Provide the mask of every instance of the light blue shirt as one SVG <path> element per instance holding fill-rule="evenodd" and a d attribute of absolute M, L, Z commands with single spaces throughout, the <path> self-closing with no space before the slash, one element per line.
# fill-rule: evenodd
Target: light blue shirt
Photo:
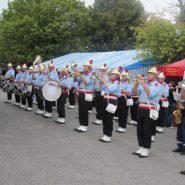
<path fill-rule="evenodd" d="M 139 102 L 145 102 L 145 103 L 147 102 L 147 98 L 148 98 L 148 102 L 151 104 L 157 105 L 159 103 L 161 92 L 159 83 L 155 81 L 151 82 L 149 82 L 148 81 L 147 86 L 150 90 L 150 94 L 148 96 L 146 93 L 142 85 L 140 85 L 138 86 Z"/>
<path fill-rule="evenodd" d="M 48 76 L 50 76 L 50 79 L 55 81 L 59 81 L 58 73 L 54 70 L 50 72 L 49 72 Z"/>
<path fill-rule="evenodd" d="M 66 86 L 67 89 L 71 89 L 73 81 L 69 78 L 66 76 L 64 76 L 60 78 L 59 81 L 60 84 Z"/>
<path fill-rule="evenodd" d="M 26 80 L 27 72 L 25 71 L 23 72 L 21 72 L 21 81 L 25 81 Z"/>
<path fill-rule="evenodd" d="M 77 78 L 72 77 L 68 77 L 67 81 L 68 79 L 68 83 L 72 84 L 71 85 L 71 88 L 68 89 L 74 88 L 78 88 L 78 86 L 79 82 Z"/>
<path fill-rule="evenodd" d="M 132 93 L 132 85 L 129 83 L 125 81 L 121 81 L 121 89 L 123 89 L 130 93 L 131 95 Z"/>
<path fill-rule="evenodd" d="M 16 76 L 15 80 L 18 81 L 22 80 L 21 79 L 21 74 L 22 72 L 21 71 L 17 73 Z"/>
<path fill-rule="evenodd" d="M 87 83 L 86 84 L 80 81 L 80 83 L 79 87 L 86 90 L 93 90 L 93 81 L 91 80 L 92 76 L 92 73 L 87 73 L 89 74 L 83 74 L 82 77 L 86 79 Z"/>
<path fill-rule="evenodd" d="M 161 85 L 162 87 L 162 96 L 167 97 L 169 96 L 169 88 L 168 83 L 167 85 L 164 81 Z"/>
<path fill-rule="evenodd" d="M 37 86 L 41 85 L 45 80 L 46 82 L 46 75 L 45 75 L 42 73 L 36 73 L 38 74 L 34 74 L 34 75 L 36 79 L 34 81 L 33 79 L 33 84 Z"/>
<path fill-rule="evenodd" d="M 25 82 L 29 84 L 32 84 L 33 82 L 32 77 L 32 73 L 27 73 Z"/>
<path fill-rule="evenodd" d="M 109 80 L 107 84 L 105 85 L 103 85 L 102 89 L 104 90 L 106 94 L 113 94 L 119 97 L 120 95 L 121 97 L 121 86 L 119 81 L 117 80 L 113 82 Z"/>
<path fill-rule="evenodd" d="M 12 76 L 12 78 L 15 76 L 15 72 L 13 68 L 11 68 L 6 72 L 5 77 L 6 78 L 11 78 Z"/>
<path fill-rule="evenodd" d="M 103 90 L 101 85 L 100 80 L 96 80 L 95 82 L 94 80 L 94 89 L 97 91 L 102 91 Z M 99 78 L 101 79 L 105 79 L 107 82 L 109 79 L 109 78 L 107 74 L 106 73 L 102 74 Z"/>

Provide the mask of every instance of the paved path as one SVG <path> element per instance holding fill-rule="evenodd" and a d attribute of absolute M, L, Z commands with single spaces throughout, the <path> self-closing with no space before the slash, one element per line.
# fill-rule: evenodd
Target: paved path
<path fill-rule="evenodd" d="M 67 123 L 64 125 L 58 125 L 53 122 L 57 117 L 56 112 L 51 119 L 46 119 L 32 113 L 17 108 L 10 104 L 3 103 L 5 96 L 1 91 L 0 96 L 0 185 L 181 185 L 185 184 L 185 176 L 179 174 L 180 170 L 185 169 L 185 157 L 171 152 L 176 146 L 175 134 L 177 129 L 165 129 L 165 133 L 157 136 L 157 141 L 153 143 L 150 157 L 146 159 L 141 159 L 130 154 L 137 149 L 136 128 L 133 126 L 128 126 L 127 133 L 123 134 L 113 133 L 112 143 L 106 144 L 102 143 L 97 140 L 102 136 L 102 126 L 97 126 L 90 124 L 87 133 L 83 134 L 76 133 L 73 129 L 78 126 L 78 121 L 75 117 L 77 114 L 77 109 L 73 110 L 67 110 Z M 90 117 L 90 121 L 95 119 L 94 113 Z M 117 124 L 115 121 L 114 128 L 117 128 Z"/>

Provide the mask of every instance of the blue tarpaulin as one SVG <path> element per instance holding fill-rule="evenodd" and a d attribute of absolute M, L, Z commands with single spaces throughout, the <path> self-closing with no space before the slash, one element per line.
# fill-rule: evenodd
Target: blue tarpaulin
<path fill-rule="evenodd" d="M 96 68 L 103 65 L 104 64 L 106 64 L 108 68 L 116 68 L 119 66 L 121 66 L 130 70 L 141 68 L 145 67 L 151 64 L 152 60 L 148 60 L 147 62 L 143 62 L 141 58 L 138 58 L 138 51 L 136 50 L 126 50 L 122 51 L 102 52 L 98 52 L 78 53 L 73 53 L 69 54 L 56 58 L 52 59 L 56 68 L 61 69 L 67 65 L 69 65 L 73 62 L 77 63 L 79 69 L 82 68 L 83 64 L 90 60 L 93 60 L 93 68 Z M 46 66 L 49 61 L 45 62 Z"/>

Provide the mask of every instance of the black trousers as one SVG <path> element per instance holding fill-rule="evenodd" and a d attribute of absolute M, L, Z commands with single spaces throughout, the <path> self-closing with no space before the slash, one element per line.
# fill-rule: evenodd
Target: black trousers
<path fill-rule="evenodd" d="M 93 97 L 93 101 L 89 102 L 89 106 L 88 110 L 92 110 L 94 106 L 94 102 L 95 102 Z"/>
<path fill-rule="evenodd" d="M 20 95 L 16 94 L 15 95 L 15 101 L 16 103 L 20 103 Z"/>
<path fill-rule="evenodd" d="M 159 117 L 157 121 L 157 122 L 156 126 L 163 127 L 164 127 L 165 113 L 165 109 L 166 108 L 162 107 L 162 103 L 160 100 L 160 103 L 158 104 L 160 104 Z"/>
<path fill-rule="evenodd" d="M 52 110 L 53 102 L 46 100 L 45 101 L 45 108 L 46 112 L 51 113 L 52 113 Z"/>
<path fill-rule="evenodd" d="M 118 109 L 117 109 L 114 115 L 116 117 L 118 117 Z"/>
<path fill-rule="evenodd" d="M 26 105 L 26 97 L 22 98 L 24 97 L 21 97 L 22 105 Z"/>
<path fill-rule="evenodd" d="M 137 111 L 139 103 L 138 102 L 138 98 L 133 97 L 133 102 L 134 102 L 133 106 L 130 107 L 131 120 L 137 121 Z"/>
<path fill-rule="evenodd" d="M 59 117 L 60 118 L 65 118 L 65 107 L 67 96 L 68 96 L 67 93 L 62 93 L 58 100 L 57 101 L 57 109 Z"/>
<path fill-rule="evenodd" d="M 52 103 L 52 107 L 56 107 L 56 102 L 54 100 Z"/>
<path fill-rule="evenodd" d="M 8 100 L 12 100 L 12 93 L 7 92 L 7 98 Z"/>
<path fill-rule="evenodd" d="M 117 104 L 118 108 L 117 106 L 118 114 L 118 119 L 119 127 L 126 128 L 127 123 L 128 115 L 129 106 L 127 106 L 127 102 L 125 97 L 123 96 L 122 96 L 118 98 L 118 106 Z"/>
<path fill-rule="evenodd" d="M 156 130 L 157 120 L 153 120 L 152 131 L 152 136 L 155 136 L 156 134 Z"/>
<path fill-rule="evenodd" d="M 137 119 L 137 133 L 138 143 L 140 147 L 142 147 L 150 149 L 151 145 L 151 137 L 152 133 L 153 121 L 150 117 L 149 119 L 149 114 L 150 110 L 142 109 L 138 108 Z"/>
<path fill-rule="evenodd" d="M 108 104 L 108 99 L 105 99 L 104 97 L 103 102 L 103 134 L 108 136 L 111 137 L 112 137 L 113 125 L 113 120 L 114 114 L 110 113 L 107 111 L 106 112 L 106 108 Z M 109 99 L 109 103 L 116 105 L 117 103 L 117 101 L 115 100 Z"/>
<path fill-rule="evenodd" d="M 185 149 L 185 117 L 182 117 L 182 121 L 181 122 L 177 127 L 177 145 L 180 149 L 181 148 Z"/>
<path fill-rule="evenodd" d="M 32 108 L 33 106 L 33 95 L 34 91 L 33 88 L 30 95 L 26 97 L 28 105 L 28 107 Z"/>
<path fill-rule="evenodd" d="M 75 104 L 75 97 L 76 89 L 75 88 L 71 88 L 69 91 L 69 102 L 71 106 L 74 106 Z"/>
<path fill-rule="evenodd" d="M 101 91 L 95 91 L 95 105 L 97 113 L 96 115 L 96 119 L 102 120 L 103 118 L 103 104 L 102 106 L 103 102 L 103 96 L 101 96 Z"/>
<path fill-rule="evenodd" d="M 164 123 L 165 121 L 165 126 L 168 127 L 174 126 L 173 125 L 173 112 L 175 111 L 176 107 L 176 105 L 174 101 L 169 101 L 169 106 L 165 111 L 165 119 Z"/>
<path fill-rule="evenodd" d="M 79 92 L 79 102 L 78 106 L 79 104 L 79 110 L 78 108 L 79 114 L 79 119 L 80 125 L 84 126 L 88 126 L 89 116 L 88 112 L 89 108 L 89 102 L 87 101 L 85 101 L 85 94 L 83 92 Z"/>
<path fill-rule="evenodd" d="M 39 96 L 38 89 L 35 89 L 35 94 L 37 102 L 38 103 L 37 106 L 39 110 L 44 110 L 44 104 L 43 99 Z"/>
<path fill-rule="evenodd" d="M 26 101 L 27 99 L 28 107 L 32 108 L 33 106 L 33 88 L 31 93 L 30 96 L 22 97 L 21 96 L 22 105 L 26 105 Z"/>

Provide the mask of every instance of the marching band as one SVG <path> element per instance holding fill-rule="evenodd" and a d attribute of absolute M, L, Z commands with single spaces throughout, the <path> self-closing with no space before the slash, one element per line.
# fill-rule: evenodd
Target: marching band
<path fill-rule="evenodd" d="M 68 97 L 70 104 L 68 109 L 74 109 L 75 107 L 76 97 L 78 100 L 78 107 L 79 127 L 74 129 L 76 132 L 83 133 L 87 132 L 89 121 L 89 108 L 92 104 L 92 100 L 96 109 L 96 120 L 92 123 L 98 125 L 103 125 L 103 136 L 98 140 L 107 144 L 112 141 L 113 121 L 115 114 L 118 118 L 118 127 L 115 131 L 118 133 L 126 133 L 129 111 L 130 109 L 131 119 L 130 124 L 137 125 L 137 136 L 139 149 L 132 153 L 142 158 L 148 157 L 152 141 L 154 141 L 156 132 L 162 134 L 164 125 L 165 110 L 169 105 L 168 99 L 169 93 L 169 86 L 165 82 L 165 75 L 157 71 L 155 67 L 148 70 L 147 77 L 143 77 L 142 75 L 138 75 L 135 80 L 130 80 L 128 70 L 119 67 L 108 72 L 105 64 L 96 69 L 96 73 L 92 72 L 93 66 L 93 61 L 91 60 L 83 64 L 83 71 L 78 71 L 76 63 L 72 63 L 71 67 L 66 66 L 59 71 L 56 70 L 53 61 L 49 62 L 47 70 L 45 65 L 39 64 L 36 69 L 34 65 L 27 68 L 26 64 L 16 66 L 16 75 L 11 63 L 7 65 L 8 69 L 5 75 L 4 80 L 1 84 L 2 89 L 7 92 L 7 99 L 4 103 L 11 103 L 12 99 L 12 93 L 15 93 L 15 101 L 14 105 L 19 107 L 28 111 L 32 111 L 33 105 L 33 96 L 35 95 L 37 103 L 37 110 L 35 114 L 43 116 L 45 118 L 51 118 L 53 103 L 56 102 L 57 106 L 58 118 L 55 122 L 59 124 L 65 124 L 65 106 Z M 178 132 L 179 140 L 184 147 L 184 141 Z M 54 97 L 56 93 L 58 97 Z"/>

